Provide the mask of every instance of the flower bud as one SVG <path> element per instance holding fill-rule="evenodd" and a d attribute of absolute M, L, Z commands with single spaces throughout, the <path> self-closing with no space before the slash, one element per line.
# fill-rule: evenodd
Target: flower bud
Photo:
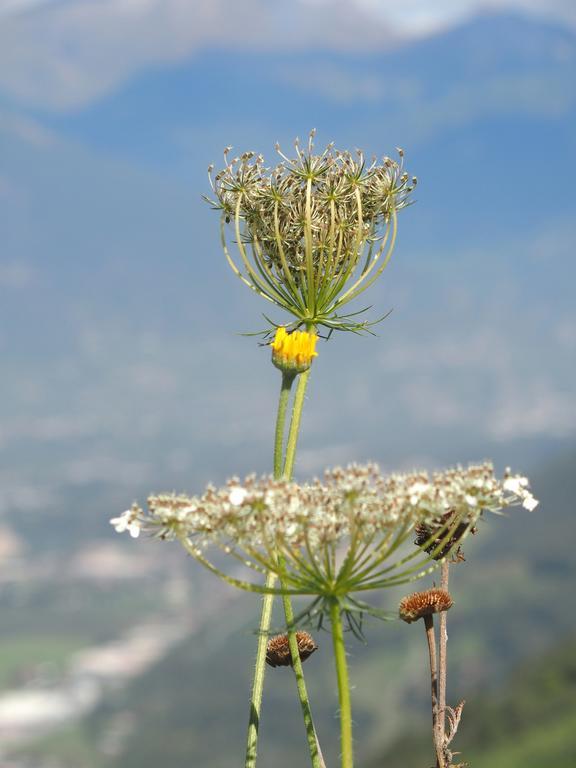
<path fill-rule="evenodd" d="M 285 327 L 281 326 L 277 328 L 274 340 L 271 344 L 273 364 L 283 372 L 297 374 L 306 371 L 310 366 L 313 358 L 317 356 L 315 349 L 318 338 L 316 334 L 306 331 L 296 331 L 288 333 Z"/>

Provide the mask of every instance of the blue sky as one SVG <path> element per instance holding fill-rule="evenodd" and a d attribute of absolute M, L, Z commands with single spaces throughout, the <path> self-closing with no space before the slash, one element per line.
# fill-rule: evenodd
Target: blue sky
<path fill-rule="evenodd" d="M 394 309 L 375 339 L 338 338 L 321 345 L 308 400 L 299 471 L 307 475 L 330 463 L 373 458 L 390 467 L 495 457 L 510 464 L 532 461 L 574 439 L 576 318 L 573 302 L 574 193 L 568 168 L 576 157 L 575 18 L 572 2 L 408 2 L 344 1 L 210 3 L 144 0 L 59 1 L 5 0 L 0 5 L 0 259 L 2 391 L 0 411 L 1 507 L 33 510 L 60 504 L 63 489 L 100 483 L 114 489 L 114 504 L 155 488 L 187 488 L 237 472 L 268 470 L 277 377 L 265 349 L 236 332 L 260 329 L 265 308 L 234 279 L 219 249 L 216 217 L 200 199 L 207 190 L 206 168 L 228 143 L 272 154 L 277 138 L 288 151 L 294 136 L 318 127 L 318 142 L 391 154 L 397 144 L 405 147 L 408 169 L 420 177 L 416 205 L 403 213 L 398 246 L 389 269 L 368 298 L 377 314 Z"/>

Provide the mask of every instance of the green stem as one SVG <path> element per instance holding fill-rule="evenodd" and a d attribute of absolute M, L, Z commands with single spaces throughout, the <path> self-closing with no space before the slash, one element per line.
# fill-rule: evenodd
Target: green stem
<path fill-rule="evenodd" d="M 330 605 L 330 615 L 332 630 L 332 635 L 337 677 L 340 709 L 341 741 L 341 768 L 353 768 L 352 725 L 350 691 L 341 613 L 339 602 L 335 598 Z"/>
<path fill-rule="evenodd" d="M 295 373 L 283 372 L 277 415 L 275 432 L 274 453 L 274 477 L 279 479 L 282 475 L 283 469 L 283 447 L 287 407 L 293 382 L 295 377 Z"/>
<path fill-rule="evenodd" d="M 313 768 L 325 768 L 320 749 L 314 725 L 300 657 L 294 623 L 294 614 L 290 597 L 284 594 L 282 598 L 293 668 L 296 680 L 299 699 L 303 715 L 310 753 Z"/>
<path fill-rule="evenodd" d="M 310 705 L 297 643 L 296 632 L 294 626 L 294 615 L 290 595 L 284 594 L 282 598 L 288 634 L 292 663 L 297 685 L 298 695 L 302 711 L 309 745 L 311 760 L 313 768 L 325 768 L 313 721 Z M 309 369 L 300 376 L 294 400 L 290 427 L 286 449 L 283 477 L 288 480 L 292 479 L 295 455 L 300 426 L 305 394 L 310 371 Z M 276 446 L 281 445 L 281 440 L 278 436 L 278 423 L 277 423 Z M 277 467 L 276 460 L 279 453 L 275 452 L 275 476 Z M 284 378 L 288 375 L 284 373 L 281 397 L 284 390 Z M 292 386 L 293 376 L 288 385 Z M 282 579 L 281 586 L 285 586 Z"/>
<path fill-rule="evenodd" d="M 256 768 L 257 749 L 261 707 L 264 683 L 266 658 L 269 630 L 271 622 L 274 594 L 265 594 L 263 599 L 254 676 L 250 706 L 250 713 L 247 740 L 245 764 L 245 768 Z M 276 580 L 276 574 L 269 573 L 266 580 L 266 587 L 273 587 Z"/>
<path fill-rule="evenodd" d="M 293 472 L 296 450 L 305 395 L 310 373 L 310 368 L 300 375 L 295 395 L 291 422 L 287 441 L 285 461 L 284 466 L 283 477 L 291 480 Z"/>
<path fill-rule="evenodd" d="M 283 373 L 276 420 L 274 451 L 274 477 L 291 479 L 306 387 L 309 374 L 309 370 L 300 375 L 300 379 L 295 397 L 287 445 L 285 462 L 283 462 L 283 447 L 287 408 L 295 375 L 291 373 Z M 271 620 L 274 595 L 265 594 L 263 601 L 259 630 L 259 636 L 251 700 L 246 752 L 245 768 L 256 768 L 260 715 L 266 666 L 266 653 Z M 313 768 L 324 768 L 324 765 L 313 722 L 293 625 L 293 613 L 290 597 L 283 594 L 284 608 L 289 635 L 289 642 L 297 684 L 299 698 L 303 713 Z M 274 585 L 276 576 L 269 573 L 265 585 L 270 588 Z"/>
<path fill-rule="evenodd" d="M 256 768 L 257 749 L 261 707 L 266 666 L 266 655 L 274 598 L 274 594 L 265 594 L 263 600 L 259 628 L 259 636 L 252 689 L 246 751 L 245 768 Z M 293 374 L 283 373 L 276 420 L 274 451 L 274 477 L 278 478 L 282 475 L 283 457 L 283 438 L 285 429 L 286 415 L 291 389 L 294 378 Z M 275 574 L 269 573 L 266 580 L 266 587 L 273 587 L 276 580 Z"/>

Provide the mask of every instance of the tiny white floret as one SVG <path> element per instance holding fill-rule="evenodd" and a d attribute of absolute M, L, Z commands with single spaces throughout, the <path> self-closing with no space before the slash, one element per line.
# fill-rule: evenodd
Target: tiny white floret
<path fill-rule="evenodd" d="M 531 495 L 527 495 L 522 502 L 522 506 L 529 511 L 532 511 L 538 506 L 539 502 L 535 497 Z"/>
<path fill-rule="evenodd" d="M 508 477 L 504 480 L 503 485 L 504 490 L 506 490 L 516 494 L 517 495 L 522 495 L 525 491 L 528 482 L 527 478 L 518 476 L 514 476 L 512 477 Z"/>
<path fill-rule="evenodd" d="M 110 520 L 111 525 L 115 528 L 116 532 L 120 533 L 128 531 L 132 538 L 136 538 L 139 536 L 141 529 L 140 521 L 137 519 L 135 511 L 133 509 L 129 509 L 119 516 Z"/>
<path fill-rule="evenodd" d="M 248 493 L 246 489 L 240 486 L 236 486 L 231 489 L 229 495 L 229 499 L 230 503 L 234 506 L 240 506 L 244 501 Z"/>

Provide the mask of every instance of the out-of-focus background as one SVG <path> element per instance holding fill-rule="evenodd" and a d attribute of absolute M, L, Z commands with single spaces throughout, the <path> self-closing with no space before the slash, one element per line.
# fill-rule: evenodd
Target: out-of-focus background
<path fill-rule="evenodd" d="M 239 332 L 260 330 L 266 305 L 242 287 L 226 265 L 219 245 L 217 216 L 204 202 L 207 164 L 220 164 L 224 146 L 261 151 L 273 162 L 275 141 L 290 153 L 293 139 L 316 127 L 318 148 L 329 142 L 381 155 L 405 148 L 407 169 L 418 176 L 417 204 L 402 213 L 394 260 L 368 297 L 375 315 L 393 310 L 374 338 L 336 337 L 320 345 L 307 402 L 297 472 L 304 479 L 335 463 L 374 459 L 387 469 L 437 466 L 486 458 L 530 475 L 540 508 L 486 521 L 466 547 L 467 563 L 454 568 L 449 700 L 468 699 L 456 746 L 476 768 L 565 767 L 576 765 L 576 614 L 574 610 L 576 457 L 576 351 L 574 175 L 576 152 L 576 8 L 567 0 L 0 0 L 0 763 L 6 768 L 223 768 L 241 764 L 259 602 L 210 579 L 172 545 L 116 536 L 107 521 L 152 490 L 196 491 L 236 473 L 269 471 L 278 372 L 269 364 L 269 352 Z M 350 639 L 358 763 L 366 768 L 432 764 L 424 640 L 413 626 L 367 622 L 367 647 Z M 291 768 L 308 760 L 290 672 L 275 669 L 268 675 L 261 747 L 262 765 Z M 338 758 L 336 703 L 328 636 L 319 633 L 320 650 L 306 665 L 319 731 L 330 766 Z M 400 594 L 386 593 L 380 603 L 393 611 Z"/>

